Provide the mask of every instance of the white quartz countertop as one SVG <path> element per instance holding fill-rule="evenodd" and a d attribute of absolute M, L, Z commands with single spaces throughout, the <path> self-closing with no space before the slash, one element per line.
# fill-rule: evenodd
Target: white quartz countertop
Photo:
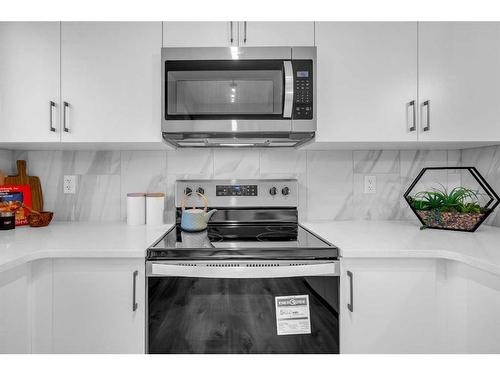
<path fill-rule="evenodd" d="M 454 260 L 500 275 L 500 228 L 483 225 L 474 233 L 434 230 L 428 229 L 421 231 L 417 223 L 401 221 L 332 221 L 330 222 L 302 222 L 303 226 L 340 248 L 340 254 L 345 258 L 434 258 Z M 124 223 L 112 223 L 52 222 L 49 227 L 41 228 L 20 227 L 10 231 L 0 231 L 0 272 L 24 263 L 38 259 L 75 257 L 106 258 L 118 257 L 143 258 L 147 248 L 159 239 L 173 224 L 166 224 L 158 227 L 138 226 L 129 226 Z"/>
<path fill-rule="evenodd" d="M 40 228 L 32 228 L 28 226 L 18 227 L 14 230 L 0 231 L 0 272 L 5 270 L 30 261 L 46 258 L 85 257 L 99 257 L 144 258 L 147 248 L 162 236 L 173 224 L 168 224 L 154 227 L 144 226 L 129 226 L 125 223 L 109 223 L 53 222 L 48 227 Z"/>
<path fill-rule="evenodd" d="M 302 222 L 303 226 L 326 240 L 339 247 L 341 256 L 345 258 L 432 258 L 447 259 L 462 262 L 477 268 L 500 275 L 500 228 L 484 225 L 474 233 L 428 229 L 420 230 L 418 223 L 407 221 L 333 221 L 331 222 Z"/>

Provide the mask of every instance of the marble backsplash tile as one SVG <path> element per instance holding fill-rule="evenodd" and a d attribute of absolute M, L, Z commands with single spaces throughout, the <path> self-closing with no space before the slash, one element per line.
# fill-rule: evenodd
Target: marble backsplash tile
<path fill-rule="evenodd" d="M 353 219 L 353 159 L 351 151 L 307 151 L 307 220 L 348 220 Z"/>
<path fill-rule="evenodd" d="M 13 152 L 9 150 L 0 150 L 0 169 L 4 174 L 8 175 L 12 173 L 12 166 Z"/>
<path fill-rule="evenodd" d="M 55 211 L 57 220 L 86 221 L 102 221 L 125 220 L 126 212 L 126 192 L 164 192 L 166 196 L 166 221 L 172 221 L 174 216 L 174 184 L 177 179 L 243 178 L 296 178 L 299 183 L 299 211 L 301 220 L 347 220 L 351 219 L 370 220 L 413 219 L 413 215 L 402 198 L 404 191 L 421 169 L 426 166 L 457 166 L 465 162 L 461 151 L 414 150 L 406 151 L 389 150 L 345 151 L 266 150 L 250 149 L 241 150 L 205 149 L 191 149 L 170 151 L 0 151 L 0 165 L 6 166 L 12 170 L 16 159 L 27 159 L 30 174 L 41 177 L 46 209 Z M 467 160 L 476 162 L 500 183 L 498 177 L 499 150 L 464 151 Z M 75 174 L 78 179 L 77 192 L 74 196 L 61 193 L 64 174 Z M 377 194 L 364 194 L 364 178 L 367 174 L 377 177 Z M 457 184 L 461 179 L 460 173 L 446 173 L 440 176 L 444 184 Z M 489 157 L 496 157 L 497 163 L 483 161 Z"/>
<path fill-rule="evenodd" d="M 491 147 L 486 147 L 462 150 L 462 166 L 475 166 L 488 183 L 495 191 L 498 194 L 500 194 L 500 146 L 489 146 Z M 469 174 L 464 172 L 462 175 L 462 180 L 466 186 L 480 189 L 477 183 Z M 500 226 L 500 216 L 498 213 L 499 208 L 498 208 L 489 217 L 486 221 L 486 223 L 491 225 Z"/>

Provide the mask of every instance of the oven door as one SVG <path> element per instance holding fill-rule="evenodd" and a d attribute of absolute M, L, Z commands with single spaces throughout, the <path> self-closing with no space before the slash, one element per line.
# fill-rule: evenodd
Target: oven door
<path fill-rule="evenodd" d="M 147 289 L 148 303 L 147 346 L 150 353 L 339 353 L 339 325 L 338 316 L 339 264 L 335 261 L 222 261 L 216 262 L 194 261 L 178 262 L 147 262 L 148 285 Z"/>

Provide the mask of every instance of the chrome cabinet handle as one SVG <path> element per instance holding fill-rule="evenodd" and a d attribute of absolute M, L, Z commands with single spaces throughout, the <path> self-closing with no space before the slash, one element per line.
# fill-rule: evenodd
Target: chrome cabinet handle
<path fill-rule="evenodd" d="M 348 310 L 352 312 L 353 312 L 353 275 L 351 271 L 347 271 L 347 276 L 349 277 L 350 293 L 350 303 L 347 304 Z"/>
<path fill-rule="evenodd" d="M 423 123 L 424 116 L 422 114 L 422 121 L 421 119 L 422 127 L 422 131 L 429 131 L 430 129 L 430 102 L 431 101 L 427 100 L 422 103 L 422 112 L 425 107 L 426 109 L 426 122 L 425 127 Z"/>
<path fill-rule="evenodd" d="M 233 35 L 233 21 L 230 21 L 230 42 L 232 45 L 234 40 Z"/>
<path fill-rule="evenodd" d="M 49 103 L 49 129 L 51 132 L 55 132 L 56 130 L 54 126 L 53 128 L 53 109 L 56 105 L 55 102 L 51 101 Z"/>
<path fill-rule="evenodd" d="M 416 114 L 415 101 L 413 100 L 408 103 L 407 104 L 407 114 L 410 107 L 412 108 L 411 121 L 410 123 L 410 117 L 409 115 L 408 122 L 408 131 L 411 132 L 415 131 L 416 129 Z"/>
<path fill-rule="evenodd" d="M 133 296 L 132 311 L 136 311 L 138 307 L 138 303 L 136 301 L 136 288 L 138 272 L 137 270 L 133 272 Z"/>
<path fill-rule="evenodd" d="M 64 132 L 69 132 L 69 128 L 66 125 L 66 108 L 69 107 L 69 103 L 65 101 L 63 103 L 63 128 Z"/>
<path fill-rule="evenodd" d="M 243 38 L 244 44 L 246 44 L 247 40 L 247 23 L 248 22 L 244 21 L 244 40 Z"/>

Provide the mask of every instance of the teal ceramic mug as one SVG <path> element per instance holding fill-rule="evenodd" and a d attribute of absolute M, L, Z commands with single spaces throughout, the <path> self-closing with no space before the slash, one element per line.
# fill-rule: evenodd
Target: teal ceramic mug
<path fill-rule="evenodd" d="M 194 192 L 196 194 L 201 197 L 204 203 L 204 209 L 198 209 L 194 205 L 192 209 L 185 209 L 187 198 L 193 194 L 192 191 L 184 196 L 181 205 L 182 214 L 181 219 L 181 228 L 186 231 L 195 232 L 205 230 L 211 217 L 217 210 L 215 208 L 207 213 L 208 207 L 208 200 L 205 195 L 198 192 Z"/>

